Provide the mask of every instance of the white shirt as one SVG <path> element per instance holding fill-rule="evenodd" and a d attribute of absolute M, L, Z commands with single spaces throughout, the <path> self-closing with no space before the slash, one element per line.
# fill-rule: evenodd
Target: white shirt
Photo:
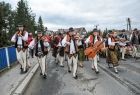
<path fill-rule="evenodd" d="M 83 45 L 82 44 L 82 41 L 81 40 L 77 40 L 78 47 L 79 46 Z"/>
<path fill-rule="evenodd" d="M 67 34 L 62 40 L 62 46 L 65 47 L 67 43 L 66 39 L 67 41 Z"/>
<path fill-rule="evenodd" d="M 33 39 L 28 46 L 29 48 L 33 49 L 35 45 L 35 39 Z"/>
<path fill-rule="evenodd" d="M 47 47 L 49 47 L 50 46 L 48 42 L 44 42 L 44 46 Z"/>
<path fill-rule="evenodd" d="M 28 39 L 28 32 L 26 31 L 24 36 L 22 36 L 22 40 L 25 41 L 29 40 Z M 17 34 L 14 34 L 11 39 L 12 42 L 16 42 L 16 38 Z"/>
<path fill-rule="evenodd" d="M 28 39 L 28 32 L 26 31 L 24 36 L 22 36 L 22 39 L 25 41 L 29 40 Z"/>
<path fill-rule="evenodd" d="M 95 36 L 94 43 L 96 43 L 98 41 L 97 36 Z"/>
<path fill-rule="evenodd" d="M 74 42 L 71 38 L 70 45 L 70 54 L 72 54 L 76 53 L 75 46 L 74 47 Z"/>
<path fill-rule="evenodd" d="M 86 39 L 85 43 L 90 43 L 90 36 Z"/>
<path fill-rule="evenodd" d="M 41 44 L 39 40 L 38 44 L 38 48 L 41 48 Z"/>
<path fill-rule="evenodd" d="M 32 49 L 33 49 L 37 43 L 35 43 L 35 39 L 33 40 L 32 40 L 30 44 L 27 46 Z M 43 43 L 45 47 L 49 47 L 49 43 L 47 42 L 45 42 Z M 38 42 L 38 47 L 41 47 L 40 42 Z"/>
<path fill-rule="evenodd" d="M 17 44 L 20 45 L 22 45 L 22 37 L 20 35 L 17 40 Z"/>
<path fill-rule="evenodd" d="M 112 42 L 110 37 L 109 39 L 108 37 L 108 45 L 115 46 L 115 43 L 117 42 Z"/>

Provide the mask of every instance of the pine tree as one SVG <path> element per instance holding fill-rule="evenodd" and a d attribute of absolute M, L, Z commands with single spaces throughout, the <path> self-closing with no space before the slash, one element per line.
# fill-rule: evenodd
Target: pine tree
<path fill-rule="evenodd" d="M 106 38 L 108 33 L 108 31 L 104 31 L 103 34 L 103 38 Z"/>
<path fill-rule="evenodd" d="M 12 9 L 10 4 L 8 3 L 3 2 L 5 1 L 1 2 L 0 3 L 0 47 L 2 47 L 12 44 L 10 40 L 11 40 L 11 38 L 16 31 L 17 26 L 18 24 L 22 24 L 25 25 L 28 32 L 32 32 L 34 35 L 34 33 L 37 29 L 37 28 L 36 24 L 37 25 L 35 21 L 35 14 L 32 13 L 31 8 L 28 7 L 28 2 L 25 0 L 20 0 L 17 4 L 17 9 L 15 10 L 10 10 Z M 41 27 L 43 27 L 43 24 L 42 19 L 38 22 L 41 22 Z"/>
<path fill-rule="evenodd" d="M 41 16 L 40 16 L 38 20 L 38 30 L 42 30 L 40 31 L 44 32 L 44 28 L 43 23 Z"/>
<path fill-rule="evenodd" d="M 23 0 L 20 0 L 17 5 L 17 12 L 15 18 L 15 23 L 16 21 L 15 25 L 17 26 L 18 24 L 22 24 L 26 26 L 27 31 L 32 32 L 34 33 L 35 29 L 35 23 L 36 25 L 35 20 L 35 14 L 34 16 L 31 10 L 28 6 L 27 1 Z"/>
<path fill-rule="evenodd" d="M 8 33 L 10 28 L 10 17 L 12 13 L 11 6 L 9 3 L 1 2 L 0 3 L 0 47 L 1 47 L 5 46 L 9 44 L 9 37 Z"/>

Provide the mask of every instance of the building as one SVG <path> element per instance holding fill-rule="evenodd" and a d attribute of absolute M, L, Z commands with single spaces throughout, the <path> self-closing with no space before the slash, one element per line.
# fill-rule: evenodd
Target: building
<path fill-rule="evenodd" d="M 51 30 L 47 30 L 46 33 L 47 34 L 49 35 L 54 33 L 55 32 Z"/>
<path fill-rule="evenodd" d="M 79 28 L 74 28 L 74 32 L 79 33 L 82 35 L 85 35 L 87 32 L 85 28 L 83 27 Z M 61 33 L 65 33 L 69 31 L 69 29 L 58 29 L 57 33 L 58 32 Z"/>

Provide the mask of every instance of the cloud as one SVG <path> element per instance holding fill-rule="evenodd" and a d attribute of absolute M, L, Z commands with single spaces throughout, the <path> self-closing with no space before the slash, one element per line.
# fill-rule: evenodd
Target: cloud
<path fill-rule="evenodd" d="M 113 28 L 117 28 L 119 29 L 126 28 L 126 18 L 130 17 L 132 20 L 133 27 L 137 27 L 140 28 L 140 22 L 138 22 L 140 15 L 139 8 L 140 10 L 140 0 L 97 0 L 55 0 L 28 0 L 29 4 L 29 5 L 33 11 L 33 12 L 37 14 L 37 18 L 41 15 L 46 26 L 51 29 L 55 29 L 63 27 L 67 27 L 71 26 L 75 27 L 84 26 L 88 28 L 93 28 L 94 25 L 99 24 L 99 27 L 103 29 L 104 29 L 107 27 L 112 29 Z M 13 0 L 5 0 L 8 2 L 13 3 Z M 15 2 L 19 1 L 17 0 L 15 0 L 14 4 L 15 6 Z"/>

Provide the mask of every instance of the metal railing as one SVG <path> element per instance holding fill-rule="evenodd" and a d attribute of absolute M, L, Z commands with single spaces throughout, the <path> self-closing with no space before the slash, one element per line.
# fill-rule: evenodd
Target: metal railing
<path fill-rule="evenodd" d="M 0 48 L 0 71 L 3 69 L 8 68 L 14 63 L 17 61 L 16 50 L 14 46 L 8 46 L 10 47 L 6 47 Z"/>

